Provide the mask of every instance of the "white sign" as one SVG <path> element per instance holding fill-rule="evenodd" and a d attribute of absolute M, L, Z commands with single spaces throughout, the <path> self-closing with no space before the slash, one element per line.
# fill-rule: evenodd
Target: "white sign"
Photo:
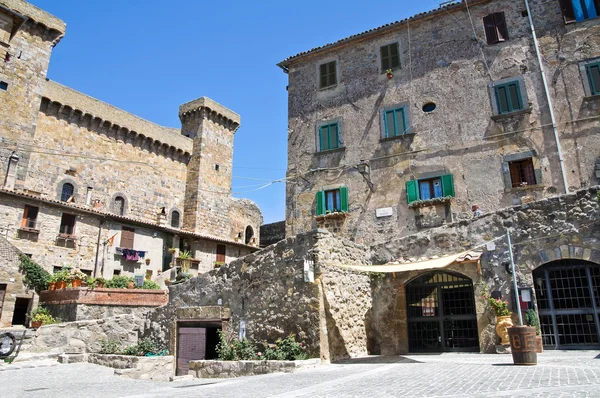
<path fill-rule="evenodd" d="M 494 251 L 496 249 L 495 242 L 491 241 L 493 242 L 488 242 L 487 245 L 487 251 Z"/>
<path fill-rule="evenodd" d="M 387 207 L 389 208 L 382 208 L 376 209 L 376 217 L 379 218 L 383 217 L 392 216 L 393 214 L 393 208 L 391 207 Z"/>
<path fill-rule="evenodd" d="M 520 291 L 521 297 L 521 301 L 526 302 L 530 302 L 532 301 L 531 294 L 530 290 L 526 289 Z"/>
<path fill-rule="evenodd" d="M 314 263 L 311 259 L 305 258 L 304 261 L 304 281 L 306 282 L 313 283 L 314 281 Z"/>

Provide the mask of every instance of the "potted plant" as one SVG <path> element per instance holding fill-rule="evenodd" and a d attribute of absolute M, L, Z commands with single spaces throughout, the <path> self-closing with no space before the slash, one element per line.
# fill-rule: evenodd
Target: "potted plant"
<path fill-rule="evenodd" d="M 48 290 L 52 291 L 56 290 L 56 284 L 58 280 L 57 276 L 54 274 L 52 274 L 48 279 Z"/>
<path fill-rule="evenodd" d="M 62 270 L 55 273 L 54 276 L 56 280 L 56 290 L 65 289 L 69 280 L 69 271 L 67 270 Z"/>
<path fill-rule="evenodd" d="M 391 79 L 393 76 L 392 69 L 388 69 L 384 72 L 386 73 L 388 79 Z"/>
<path fill-rule="evenodd" d="M 74 287 L 81 287 L 82 283 L 82 281 L 86 279 L 87 275 L 84 273 L 78 268 L 73 268 L 69 270 L 69 277 L 71 282 L 71 286 Z"/>
<path fill-rule="evenodd" d="M 535 327 L 536 331 L 536 338 L 537 352 L 542 354 L 543 350 L 543 342 L 541 334 L 541 329 L 539 319 L 536 311 L 532 309 L 528 309 L 525 314 L 526 322 L 528 326 Z"/>
<path fill-rule="evenodd" d="M 37 329 L 43 325 L 48 324 L 56 323 L 57 322 L 52 316 L 46 308 L 38 307 L 31 312 L 31 328 Z"/>
<path fill-rule="evenodd" d="M 105 284 L 106 286 L 107 281 L 105 278 L 99 277 L 95 279 L 95 287 L 100 288 L 104 288 Z"/>
<path fill-rule="evenodd" d="M 495 298 L 484 295 L 483 298 L 487 301 L 488 305 L 494 312 L 497 318 L 496 328 L 496 332 L 501 339 L 500 344 L 505 345 L 509 345 L 509 338 L 507 328 L 514 326 L 511 317 L 511 313 L 508 309 L 508 302 L 499 298 Z"/>
<path fill-rule="evenodd" d="M 190 267 L 192 257 L 190 252 L 186 250 L 181 252 L 180 252 L 179 256 L 181 268 L 184 273 L 187 273 Z"/>
<path fill-rule="evenodd" d="M 219 261 L 215 261 L 214 264 L 214 268 L 220 268 L 221 266 L 225 265 L 225 262 Z"/>

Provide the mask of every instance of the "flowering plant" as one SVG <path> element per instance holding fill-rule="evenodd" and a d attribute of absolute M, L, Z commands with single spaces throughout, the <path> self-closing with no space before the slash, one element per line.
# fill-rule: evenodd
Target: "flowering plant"
<path fill-rule="evenodd" d="M 497 316 L 510 316 L 511 312 L 508 308 L 508 302 L 499 298 L 497 299 L 483 295 L 483 298 L 488 301 L 488 306 L 492 308 Z"/>
<path fill-rule="evenodd" d="M 78 279 L 81 280 L 85 280 L 87 276 L 86 274 L 82 272 L 79 268 L 71 268 L 69 271 L 69 279 L 72 280 Z"/>

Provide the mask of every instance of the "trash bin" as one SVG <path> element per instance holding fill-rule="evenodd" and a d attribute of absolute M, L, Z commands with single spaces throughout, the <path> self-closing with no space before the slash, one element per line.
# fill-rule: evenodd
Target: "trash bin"
<path fill-rule="evenodd" d="M 534 327 L 524 326 L 515 326 L 507 329 L 508 332 L 513 360 L 514 365 L 537 365 L 537 353 L 536 330 Z"/>

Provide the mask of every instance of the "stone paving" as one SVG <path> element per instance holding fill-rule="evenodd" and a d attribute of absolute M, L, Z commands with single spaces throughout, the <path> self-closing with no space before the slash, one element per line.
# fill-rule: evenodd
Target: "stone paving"
<path fill-rule="evenodd" d="M 100 397 L 123 397 L 136 398 L 159 397 L 355 397 L 583 397 L 600 397 L 600 351 L 560 352 L 548 351 L 538 357 L 538 366 L 527 367 L 513 366 L 511 355 L 460 354 L 412 355 L 393 357 L 369 357 L 309 369 L 290 374 L 274 374 L 234 379 L 195 379 L 169 383 L 125 379 L 113 375 L 113 369 L 82 363 L 62 365 L 45 361 L 0 366 L 0 397 L 36 397 L 42 395 L 46 398 L 83 395 L 87 398 Z"/>

